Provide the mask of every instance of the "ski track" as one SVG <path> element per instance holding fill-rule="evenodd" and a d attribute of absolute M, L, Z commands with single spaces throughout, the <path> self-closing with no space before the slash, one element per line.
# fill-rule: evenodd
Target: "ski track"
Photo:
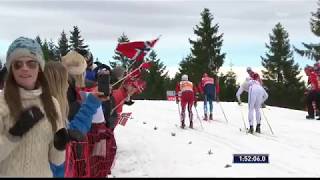
<path fill-rule="evenodd" d="M 231 103 L 222 103 L 224 111 L 228 119 L 227 123 L 219 105 L 214 102 L 214 120 L 205 121 L 201 120 L 204 129 L 201 128 L 200 122 L 194 109 L 194 129 L 189 128 L 189 120 L 186 115 L 186 128 L 181 130 L 180 125 L 177 105 L 169 104 L 175 102 L 159 101 L 136 101 L 135 106 L 126 107 L 126 112 L 133 112 L 134 118 L 129 120 L 125 127 L 117 127 L 115 134 L 118 146 L 117 159 L 111 174 L 117 177 L 179 177 L 187 175 L 197 177 L 215 176 L 224 177 L 293 177 L 297 176 L 302 177 L 320 177 L 320 171 L 319 166 L 311 166 L 309 161 L 316 162 L 315 158 L 320 160 L 320 143 L 315 140 L 320 134 L 315 128 L 308 132 L 313 138 L 304 135 L 311 126 L 319 127 L 320 121 L 307 121 L 303 119 L 303 116 L 294 117 L 304 113 L 300 111 L 289 110 L 283 108 L 269 107 L 265 108 L 264 112 L 275 134 L 272 135 L 262 113 L 261 128 L 262 134 L 251 135 L 239 130 L 244 128 L 243 121 L 239 110 L 242 111 L 247 128 L 248 126 L 246 105 L 240 107 Z M 192 173 L 184 168 L 185 175 L 179 168 L 183 164 L 188 164 L 188 160 L 183 159 L 184 155 L 176 152 L 191 152 L 196 151 L 199 159 L 204 158 L 203 163 L 208 163 L 216 168 L 214 172 L 209 171 L 201 174 L 196 172 Z M 270 163 L 266 165 L 257 165 L 232 164 L 232 157 L 236 153 L 253 153 L 270 154 Z M 201 105 L 198 105 L 199 116 L 201 119 L 203 114 Z M 294 118 L 288 119 L 288 113 L 284 113 L 284 110 L 298 115 L 289 116 Z M 209 156 L 205 154 L 209 149 L 213 151 L 213 155 Z M 233 168 L 223 168 L 225 164 L 231 164 Z M 142 116 L 145 112 L 154 116 L 146 117 Z M 159 142 L 166 142 L 171 146 L 168 147 L 162 144 Z M 200 161 L 191 157 L 190 161 L 195 162 Z M 172 131 L 177 135 L 171 136 Z M 156 125 L 158 130 L 153 130 Z M 199 167 L 203 167 L 200 162 Z"/>

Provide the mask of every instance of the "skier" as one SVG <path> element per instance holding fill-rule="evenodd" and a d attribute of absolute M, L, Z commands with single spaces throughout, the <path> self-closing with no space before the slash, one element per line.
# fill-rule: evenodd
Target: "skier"
<path fill-rule="evenodd" d="M 256 128 L 256 132 L 259 133 L 261 132 L 260 128 L 261 124 L 261 117 L 260 110 L 261 106 L 265 101 L 268 97 L 268 94 L 258 81 L 247 78 L 245 82 L 241 85 L 236 94 L 238 101 L 239 105 L 241 105 L 241 101 L 240 96 L 243 91 L 247 91 L 248 93 L 248 107 L 249 109 L 248 116 L 250 128 L 249 129 L 249 133 L 253 134 L 253 112 L 255 109 L 256 117 L 256 121 L 257 125 Z M 257 75 L 254 75 L 254 79 L 258 79 Z"/>
<path fill-rule="evenodd" d="M 318 77 L 314 70 L 311 66 L 307 66 L 304 70 L 306 74 L 308 77 L 308 86 L 306 94 L 306 98 L 308 111 L 308 115 L 305 117 L 308 119 L 313 119 L 315 118 L 314 113 L 314 109 L 312 103 L 314 101 L 316 105 L 316 109 L 318 109 L 318 111 L 320 107 L 319 100 L 319 94 L 320 90 L 318 82 Z M 320 118 L 316 119 L 319 120 L 320 120 Z"/>
<path fill-rule="evenodd" d="M 193 103 L 196 107 L 197 105 L 197 101 L 195 97 L 195 93 L 197 92 L 196 88 L 194 87 L 192 82 L 188 80 L 188 75 L 184 74 L 184 76 L 183 74 L 181 80 L 176 86 L 176 100 L 177 104 L 179 103 L 179 99 L 178 95 L 180 95 L 181 99 L 181 105 L 182 109 L 181 114 L 181 128 L 184 128 L 185 126 L 185 113 L 186 105 L 188 105 L 188 109 L 190 125 L 188 126 L 191 128 L 193 128 L 193 118 L 192 107 Z"/>
<path fill-rule="evenodd" d="M 247 67 L 247 73 L 249 74 L 250 78 L 257 81 L 262 85 L 263 84 L 261 79 L 258 73 L 254 72 L 251 67 Z"/>
<path fill-rule="evenodd" d="M 202 120 L 208 120 L 208 110 L 207 105 L 209 101 L 209 112 L 210 112 L 209 116 L 209 120 L 213 120 L 212 113 L 213 109 L 213 105 L 212 101 L 215 99 L 216 95 L 216 88 L 214 80 L 214 78 L 210 77 L 209 77 L 207 73 L 204 73 L 200 83 L 198 87 L 199 87 L 199 91 L 204 95 L 204 119 Z"/>

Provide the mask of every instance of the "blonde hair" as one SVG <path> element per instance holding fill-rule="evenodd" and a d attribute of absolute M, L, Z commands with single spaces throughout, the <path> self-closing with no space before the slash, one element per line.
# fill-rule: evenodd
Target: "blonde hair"
<path fill-rule="evenodd" d="M 61 58 L 61 60 L 62 64 L 66 67 L 68 72 L 75 80 L 76 87 L 85 87 L 85 71 L 87 67 L 87 64 L 85 59 L 82 55 L 75 51 L 71 51 Z"/>
<path fill-rule="evenodd" d="M 66 122 L 69 109 L 67 98 L 68 82 L 68 74 L 67 70 L 63 65 L 63 64 L 59 62 L 50 61 L 45 65 L 44 72 L 44 73 L 49 83 L 49 88 L 52 95 L 53 96 L 58 100 L 64 124 Z"/>

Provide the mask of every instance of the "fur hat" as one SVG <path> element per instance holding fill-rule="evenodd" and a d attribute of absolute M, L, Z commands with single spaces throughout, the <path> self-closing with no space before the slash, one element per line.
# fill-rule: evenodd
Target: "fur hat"
<path fill-rule="evenodd" d="M 62 64 L 67 68 L 68 72 L 72 75 L 80 75 L 84 73 L 86 69 L 87 65 L 85 60 L 84 57 L 77 52 L 75 51 L 71 51 L 61 58 L 61 60 Z"/>
<path fill-rule="evenodd" d="M 13 61 L 21 57 L 29 57 L 37 61 L 40 65 L 41 70 L 43 71 L 44 69 L 45 63 L 43 54 L 42 49 L 38 42 L 32 39 L 24 37 L 19 37 L 11 43 L 7 52 L 6 61 L 6 67 L 9 71 Z"/>

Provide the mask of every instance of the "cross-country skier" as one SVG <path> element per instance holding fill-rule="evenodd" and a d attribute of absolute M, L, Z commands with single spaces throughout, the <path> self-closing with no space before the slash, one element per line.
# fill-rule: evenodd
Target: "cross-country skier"
<path fill-rule="evenodd" d="M 250 78 L 257 81 L 262 85 L 263 84 L 261 79 L 258 73 L 254 72 L 251 67 L 247 67 L 247 73 L 249 74 Z"/>
<path fill-rule="evenodd" d="M 176 99 L 177 105 L 179 102 L 179 96 L 178 98 L 179 94 L 181 98 L 181 105 L 182 109 L 181 114 L 181 128 L 184 128 L 185 126 L 185 112 L 186 106 L 188 106 L 188 110 L 190 123 L 189 127 L 192 128 L 193 128 L 193 118 L 192 107 L 194 103 L 195 107 L 197 105 L 197 101 L 195 97 L 195 93 L 197 92 L 196 88 L 194 87 L 192 82 L 188 80 L 188 75 L 184 74 L 184 76 L 183 74 L 181 80 L 176 86 Z"/>
<path fill-rule="evenodd" d="M 211 102 L 215 99 L 216 95 L 216 86 L 214 80 L 214 78 L 210 77 L 209 77 L 207 73 L 204 73 L 198 88 L 201 93 L 203 93 L 204 97 L 204 120 L 208 120 L 208 109 L 207 105 L 209 101 L 209 113 L 210 111 L 209 118 L 211 120 L 213 120 L 212 114 L 213 110 L 213 102 Z"/>
<path fill-rule="evenodd" d="M 308 66 L 304 68 L 305 72 L 308 77 L 308 86 L 306 94 L 307 105 L 308 109 L 308 115 L 305 117 L 308 119 L 314 119 L 315 117 L 314 108 L 312 104 L 312 102 L 315 102 L 316 104 L 316 109 L 319 109 L 320 107 L 320 96 L 319 94 L 320 90 L 318 78 L 317 74 L 313 71 L 315 70 L 310 66 Z M 319 119 L 320 121 L 320 118 Z"/>
<path fill-rule="evenodd" d="M 260 110 L 261 106 L 265 101 L 268 97 L 268 94 L 258 81 L 247 78 L 245 82 L 241 85 L 236 94 L 238 101 L 239 105 L 241 105 L 241 101 L 240 96 L 243 91 L 247 91 L 248 93 L 248 107 L 249 109 L 248 116 L 250 128 L 249 129 L 249 133 L 253 134 L 253 112 L 255 109 L 256 117 L 256 121 L 257 125 L 256 128 L 256 132 L 259 133 L 261 132 L 260 128 L 261 122 L 261 115 Z M 257 75 L 254 75 L 254 78 L 258 78 Z"/>

